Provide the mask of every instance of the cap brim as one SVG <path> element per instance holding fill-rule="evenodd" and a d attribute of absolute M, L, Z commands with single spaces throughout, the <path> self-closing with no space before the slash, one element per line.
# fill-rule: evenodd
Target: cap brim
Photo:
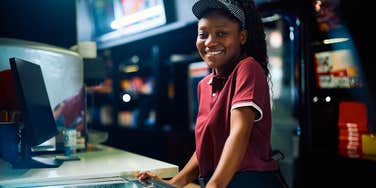
<path fill-rule="evenodd" d="M 205 12 L 209 9 L 224 9 L 228 10 L 227 6 L 222 3 L 221 1 L 215 0 L 199 0 L 201 1 L 197 1 L 192 7 L 192 11 L 195 16 L 199 19 L 200 19 L 204 16 Z"/>

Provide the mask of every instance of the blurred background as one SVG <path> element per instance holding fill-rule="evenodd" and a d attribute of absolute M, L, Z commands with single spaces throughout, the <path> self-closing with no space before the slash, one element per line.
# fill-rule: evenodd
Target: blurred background
<path fill-rule="evenodd" d="M 178 165 L 181 170 L 195 149 L 194 135 L 195 119 L 197 111 L 196 83 L 211 71 L 200 58 L 195 47 L 197 21 L 191 12 L 192 0 L 67 0 L 60 1 L 42 0 L 2 0 L 0 4 L 0 37 L 26 40 L 49 44 L 76 51 L 82 55 L 84 63 L 85 103 L 85 122 L 88 129 L 107 133 L 106 139 L 100 141 L 104 144 Z M 376 166 L 375 137 L 375 80 L 371 71 L 372 57 L 371 28 L 374 20 L 369 3 L 345 0 L 256 0 L 256 4 L 262 15 L 265 28 L 270 65 L 273 127 L 272 134 L 272 147 L 283 152 L 285 158 L 280 161 L 281 169 L 290 187 L 325 187 L 332 185 L 339 187 L 358 187 L 375 183 Z M 94 45 L 95 53 L 87 55 L 82 47 L 87 41 Z M 356 130 L 348 128 L 348 124 L 357 124 Z"/>

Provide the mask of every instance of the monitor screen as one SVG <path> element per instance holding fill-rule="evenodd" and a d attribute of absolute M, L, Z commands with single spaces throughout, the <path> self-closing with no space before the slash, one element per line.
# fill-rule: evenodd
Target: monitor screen
<path fill-rule="evenodd" d="M 166 11 L 165 5 L 163 0 L 92 0 L 88 1 L 84 0 L 77 0 L 77 10 L 78 40 L 91 40 L 96 41 L 99 48 L 107 44 L 131 35 L 138 34 L 151 29 L 167 24 L 169 18 Z"/>
<path fill-rule="evenodd" d="M 45 167 L 49 167 L 49 165 L 38 165 L 41 163 L 33 161 L 31 154 L 31 147 L 36 146 L 57 135 L 58 132 L 48 96 L 40 65 L 36 64 L 17 58 L 11 58 L 9 60 L 16 88 L 17 95 L 20 103 L 23 120 L 22 121 L 23 125 L 21 135 L 21 148 L 22 156 L 18 161 L 14 161 L 13 166 L 22 168 Z M 54 167 L 59 166 L 53 162 L 55 161 L 50 161 L 53 168 Z"/>

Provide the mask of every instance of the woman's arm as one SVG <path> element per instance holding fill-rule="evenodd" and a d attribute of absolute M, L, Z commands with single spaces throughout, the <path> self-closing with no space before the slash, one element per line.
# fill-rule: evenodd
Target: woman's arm
<path fill-rule="evenodd" d="M 211 187 L 226 187 L 235 173 L 238 169 L 244 157 L 249 141 L 253 124 L 256 114 L 252 107 L 242 107 L 231 110 L 230 134 L 225 143 L 222 154 L 216 169 L 213 175 L 208 183 L 207 188 Z"/>
<path fill-rule="evenodd" d="M 188 162 L 182 170 L 175 176 L 170 180 L 169 179 L 168 183 L 174 185 L 178 187 L 184 187 L 184 186 L 198 178 L 199 173 L 198 162 L 196 154 L 196 152 L 194 152 L 192 156 Z"/>
<path fill-rule="evenodd" d="M 166 182 L 167 183 L 173 185 L 177 187 L 183 187 L 197 178 L 199 174 L 198 161 L 197 162 L 196 152 L 194 152 L 192 156 L 188 162 L 185 166 L 178 174 L 168 181 L 164 180 L 155 174 L 149 171 L 143 172 L 137 174 L 136 177 L 142 180 L 150 178 L 154 178 L 159 179 Z"/>

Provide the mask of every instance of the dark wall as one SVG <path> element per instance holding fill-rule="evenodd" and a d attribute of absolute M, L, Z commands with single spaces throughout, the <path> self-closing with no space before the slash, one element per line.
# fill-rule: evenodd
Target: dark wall
<path fill-rule="evenodd" d="M 369 100 L 369 121 L 373 127 L 373 131 L 376 132 L 376 116 L 373 114 L 376 114 L 376 81 L 374 65 L 374 42 L 375 27 L 371 27 L 375 21 L 373 14 L 374 10 L 374 6 L 371 5 L 371 2 L 365 1 L 360 2 L 362 3 L 355 3 L 351 0 L 342 0 L 341 9 L 342 7 L 343 16 L 346 21 L 349 31 L 353 37 L 354 42 L 361 62 L 362 62 L 363 73 L 367 83 L 366 82 L 369 93 L 365 93 Z"/>
<path fill-rule="evenodd" d="M 15 38 L 45 43 L 62 47 L 68 48 L 76 43 L 76 17 L 75 0 L 2 0 L 0 3 L 0 37 Z"/>

